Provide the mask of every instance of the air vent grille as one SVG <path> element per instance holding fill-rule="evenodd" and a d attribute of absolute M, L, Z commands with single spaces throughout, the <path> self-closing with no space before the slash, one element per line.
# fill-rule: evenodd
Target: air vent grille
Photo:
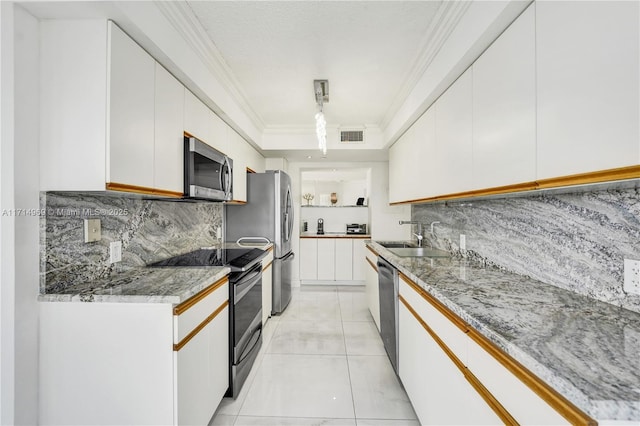
<path fill-rule="evenodd" d="M 341 136 L 340 143 L 364 143 L 364 130 L 346 130 L 341 132 Z"/>

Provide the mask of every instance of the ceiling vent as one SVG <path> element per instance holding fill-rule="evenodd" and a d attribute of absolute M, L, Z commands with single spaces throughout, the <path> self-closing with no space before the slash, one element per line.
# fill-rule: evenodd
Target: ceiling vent
<path fill-rule="evenodd" d="M 364 130 L 341 130 L 340 135 L 340 143 L 345 144 L 355 144 L 364 143 Z"/>

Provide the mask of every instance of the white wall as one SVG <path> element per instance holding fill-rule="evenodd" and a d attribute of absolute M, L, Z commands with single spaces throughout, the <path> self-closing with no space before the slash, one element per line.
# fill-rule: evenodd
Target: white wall
<path fill-rule="evenodd" d="M 15 215 L 16 209 L 39 209 L 39 161 L 38 148 L 39 142 L 38 21 L 11 2 L 0 2 L 0 87 L 2 94 L 0 114 L 1 135 L 0 156 L 0 208 L 3 213 L 0 217 L 0 350 L 0 423 L 33 425 L 38 423 L 38 308 L 36 299 L 39 291 L 39 220 L 37 215 Z"/>
<path fill-rule="evenodd" d="M 14 302 L 15 298 L 14 275 L 14 225 L 15 221 L 12 216 L 0 215 L 0 424 L 5 425 L 14 424 L 14 405 L 15 397 L 14 392 L 15 376 L 14 367 L 15 345 L 14 341 L 15 333 Z M 13 136 L 14 132 L 13 115 L 13 49 L 13 4 L 9 2 L 0 2 L 0 135 L 0 207 L 2 211 L 14 209 L 14 175 Z"/>
<path fill-rule="evenodd" d="M 28 214 L 15 217 L 15 375 L 15 424 L 34 425 L 38 420 L 38 307 L 37 296 L 39 292 L 39 215 Z M 14 111 L 15 135 L 14 153 L 15 157 L 14 183 L 15 193 L 15 206 L 19 209 L 39 210 L 39 21 L 19 7 L 15 7 L 15 107 Z"/>
<path fill-rule="evenodd" d="M 308 223 L 308 232 L 315 233 L 317 230 L 317 222 L 320 217 L 324 222 L 324 231 L 327 233 L 333 233 L 337 232 L 342 233 L 346 233 L 346 224 L 368 224 L 370 220 L 368 208 L 364 207 L 304 207 L 300 209 L 301 231 L 303 227 L 302 223 L 305 219 Z"/>
<path fill-rule="evenodd" d="M 324 163 L 304 162 L 292 162 L 288 163 L 287 173 L 292 177 L 292 195 L 294 202 L 294 210 L 296 214 L 294 222 L 293 249 L 299 260 L 299 233 L 301 228 L 300 211 L 302 188 L 301 171 L 305 169 L 312 169 L 317 170 L 323 168 L 331 169 L 336 168 L 371 168 L 371 188 L 369 198 L 370 230 L 373 240 L 410 240 L 410 227 L 406 225 L 402 226 L 398 224 L 399 220 L 409 220 L 411 212 L 410 206 L 390 206 L 388 192 L 388 162 L 355 162 L 351 163 L 341 162 Z M 295 285 L 299 285 L 299 262 L 295 262 L 292 278 Z M 315 224 L 309 223 L 309 230 L 315 230 Z"/>

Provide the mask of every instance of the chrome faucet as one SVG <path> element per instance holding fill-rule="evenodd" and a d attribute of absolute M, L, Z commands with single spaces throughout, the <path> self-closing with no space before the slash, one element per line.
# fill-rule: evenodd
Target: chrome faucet
<path fill-rule="evenodd" d="M 418 247 L 422 247 L 423 239 L 424 238 L 422 234 L 422 223 L 417 221 L 399 221 L 400 226 L 401 225 L 406 224 L 416 224 L 418 228 L 417 233 L 413 233 L 413 234 L 417 239 L 417 245 Z"/>
<path fill-rule="evenodd" d="M 433 237 L 434 235 L 434 226 L 435 224 L 439 224 L 441 222 L 439 221 L 433 221 L 432 223 L 431 221 L 430 228 L 430 232 Z"/>

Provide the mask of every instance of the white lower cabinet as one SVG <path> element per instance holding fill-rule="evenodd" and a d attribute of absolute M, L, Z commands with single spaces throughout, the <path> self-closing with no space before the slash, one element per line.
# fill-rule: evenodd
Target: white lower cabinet
<path fill-rule="evenodd" d="M 500 424 L 501 420 L 466 379 L 462 372 L 450 357 L 410 311 L 404 303 L 399 302 L 399 376 L 422 425 L 461 425 L 465 424 L 484 425 Z M 430 315 L 416 306 L 411 306 L 422 319 Z M 404 291 L 401 283 L 400 295 L 415 291 L 405 285 Z M 440 338 L 453 337 L 457 336 L 437 336 Z"/>
<path fill-rule="evenodd" d="M 272 265 L 273 261 L 273 251 L 271 248 L 262 262 L 263 267 L 262 278 L 262 322 L 263 326 L 271 315 L 273 300 L 273 289 L 272 285 L 273 281 L 273 269 Z"/>
<path fill-rule="evenodd" d="M 532 383 L 539 389 L 547 387 L 539 378 L 521 370 L 511 370 L 505 366 L 516 364 L 470 327 L 432 298 L 416 290 L 415 285 L 401 275 L 399 283 L 399 376 L 412 403 L 421 424 L 497 424 L 501 423 L 539 425 L 589 424 L 592 420 L 575 408 L 568 401 L 562 402 L 562 409 L 569 418 L 565 418 L 525 383 Z M 511 372 L 518 371 L 519 377 Z"/>
<path fill-rule="evenodd" d="M 300 260 L 299 267 L 301 280 L 318 280 L 318 239 L 312 238 L 302 238 L 300 241 Z"/>
<path fill-rule="evenodd" d="M 365 289 L 367 304 L 370 312 L 373 318 L 377 328 L 380 332 L 380 317 L 379 294 L 379 289 L 377 263 L 377 254 L 367 248 L 364 256 L 360 259 L 364 263 L 365 275 Z"/>
<path fill-rule="evenodd" d="M 40 357 L 39 414 L 40 424 L 69 425 L 103 424 L 118 425 L 146 424 L 163 425 L 207 425 L 228 387 L 228 331 L 229 327 L 228 298 L 228 280 L 224 278 L 175 308 L 171 303 L 59 302 L 40 302 Z"/>
<path fill-rule="evenodd" d="M 344 282 L 356 281 L 360 283 L 365 280 L 361 261 L 364 257 L 364 244 L 362 239 L 344 237 L 336 238 L 326 237 L 312 238 L 300 238 L 300 280 L 305 281 L 312 281 L 325 282 L 329 281 Z"/>

